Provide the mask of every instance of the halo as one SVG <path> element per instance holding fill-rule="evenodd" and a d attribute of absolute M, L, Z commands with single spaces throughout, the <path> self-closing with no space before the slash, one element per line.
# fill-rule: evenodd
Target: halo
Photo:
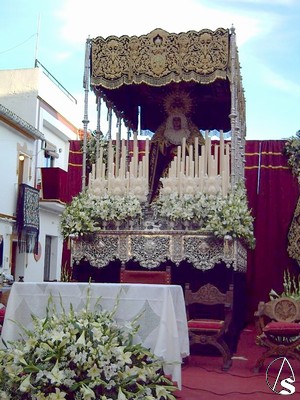
<path fill-rule="evenodd" d="M 185 114 L 183 115 L 187 115 L 191 112 L 192 108 L 192 100 L 190 96 L 186 91 L 178 90 L 174 90 L 174 91 L 170 93 L 164 98 L 163 105 L 165 112 L 169 115 L 173 113 L 178 112 Z"/>

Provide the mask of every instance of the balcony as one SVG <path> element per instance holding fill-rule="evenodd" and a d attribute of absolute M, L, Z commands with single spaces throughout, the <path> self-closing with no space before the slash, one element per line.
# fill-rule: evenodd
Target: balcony
<path fill-rule="evenodd" d="M 40 206 L 47 209 L 58 212 L 64 211 L 63 210 L 66 202 L 68 202 L 69 195 L 68 186 L 68 173 L 60 168 L 56 167 L 51 168 L 41 168 L 41 187 Z"/>

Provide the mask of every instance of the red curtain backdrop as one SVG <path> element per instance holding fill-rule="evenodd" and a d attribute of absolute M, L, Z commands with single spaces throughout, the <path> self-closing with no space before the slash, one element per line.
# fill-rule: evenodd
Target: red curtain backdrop
<path fill-rule="evenodd" d="M 68 202 L 72 201 L 72 197 L 76 196 L 81 190 L 82 184 L 82 164 L 83 160 L 81 147 L 83 142 L 79 140 L 70 141 L 69 159 L 68 166 Z"/>
<path fill-rule="evenodd" d="M 248 140 L 246 144 L 246 158 L 245 175 L 249 204 L 255 218 L 254 229 L 256 240 L 256 247 L 254 251 L 248 251 L 247 277 L 248 317 L 252 318 L 259 301 L 269 300 L 269 293 L 272 288 L 280 293 L 284 290 L 282 284 L 284 270 L 288 269 L 293 273 L 299 273 L 297 263 L 289 257 L 287 251 L 288 241 L 287 236 L 299 195 L 299 187 L 296 179 L 292 174 L 287 164 L 287 157 L 283 155 L 285 140 L 263 141 L 254 141 Z"/>

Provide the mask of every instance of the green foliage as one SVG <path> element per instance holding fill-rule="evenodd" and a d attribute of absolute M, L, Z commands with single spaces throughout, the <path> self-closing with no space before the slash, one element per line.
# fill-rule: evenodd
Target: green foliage
<path fill-rule="evenodd" d="M 87 137 L 86 146 L 86 163 L 88 171 L 91 171 L 92 167 L 93 166 L 91 165 L 96 163 L 97 155 L 97 141 L 98 143 L 98 148 L 102 147 L 103 149 L 103 160 L 107 165 L 108 145 L 108 141 L 104 136 L 102 132 L 101 131 L 99 137 L 97 137 L 97 133 L 98 132 L 94 131 Z M 82 151 L 83 149 L 83 143 L 82 145 Z"/>
<path fill-rule="evenodd" d="M 299 177 L 300 175 L 300 130 L 296 132 L 296 136 L 293 136 L 286 141 L 283 153 L 288 156 L 288 164 L 291 169 L 294 176 Z"/>

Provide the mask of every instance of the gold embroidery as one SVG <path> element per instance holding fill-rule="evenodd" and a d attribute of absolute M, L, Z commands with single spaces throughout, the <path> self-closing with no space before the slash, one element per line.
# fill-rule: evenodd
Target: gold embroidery
<path fill-rule="evenodd" d="M 125 35 L 120 37 L 111 36 L 107 38 L 99 37 L 92 39 L 91 44 L 92 63 L 91 80 L 91 85 L 100 85 L 109 89 L 115 89 L 124 84 L 142 83 L 143 82 L 153 86 L 162 86 L 172 82 L 189 81 L 193 80 L 202 83 L 214 82 L 217 78 L 226 79 L 229 60 L 229 33 L 227 29 L 220 28 L 215 31 L 205 29 L 198 32 L 194 31 L 179 34 L 169 33 L 161 29 L 156 29 L 146 35 L 129 37 Z"/>

